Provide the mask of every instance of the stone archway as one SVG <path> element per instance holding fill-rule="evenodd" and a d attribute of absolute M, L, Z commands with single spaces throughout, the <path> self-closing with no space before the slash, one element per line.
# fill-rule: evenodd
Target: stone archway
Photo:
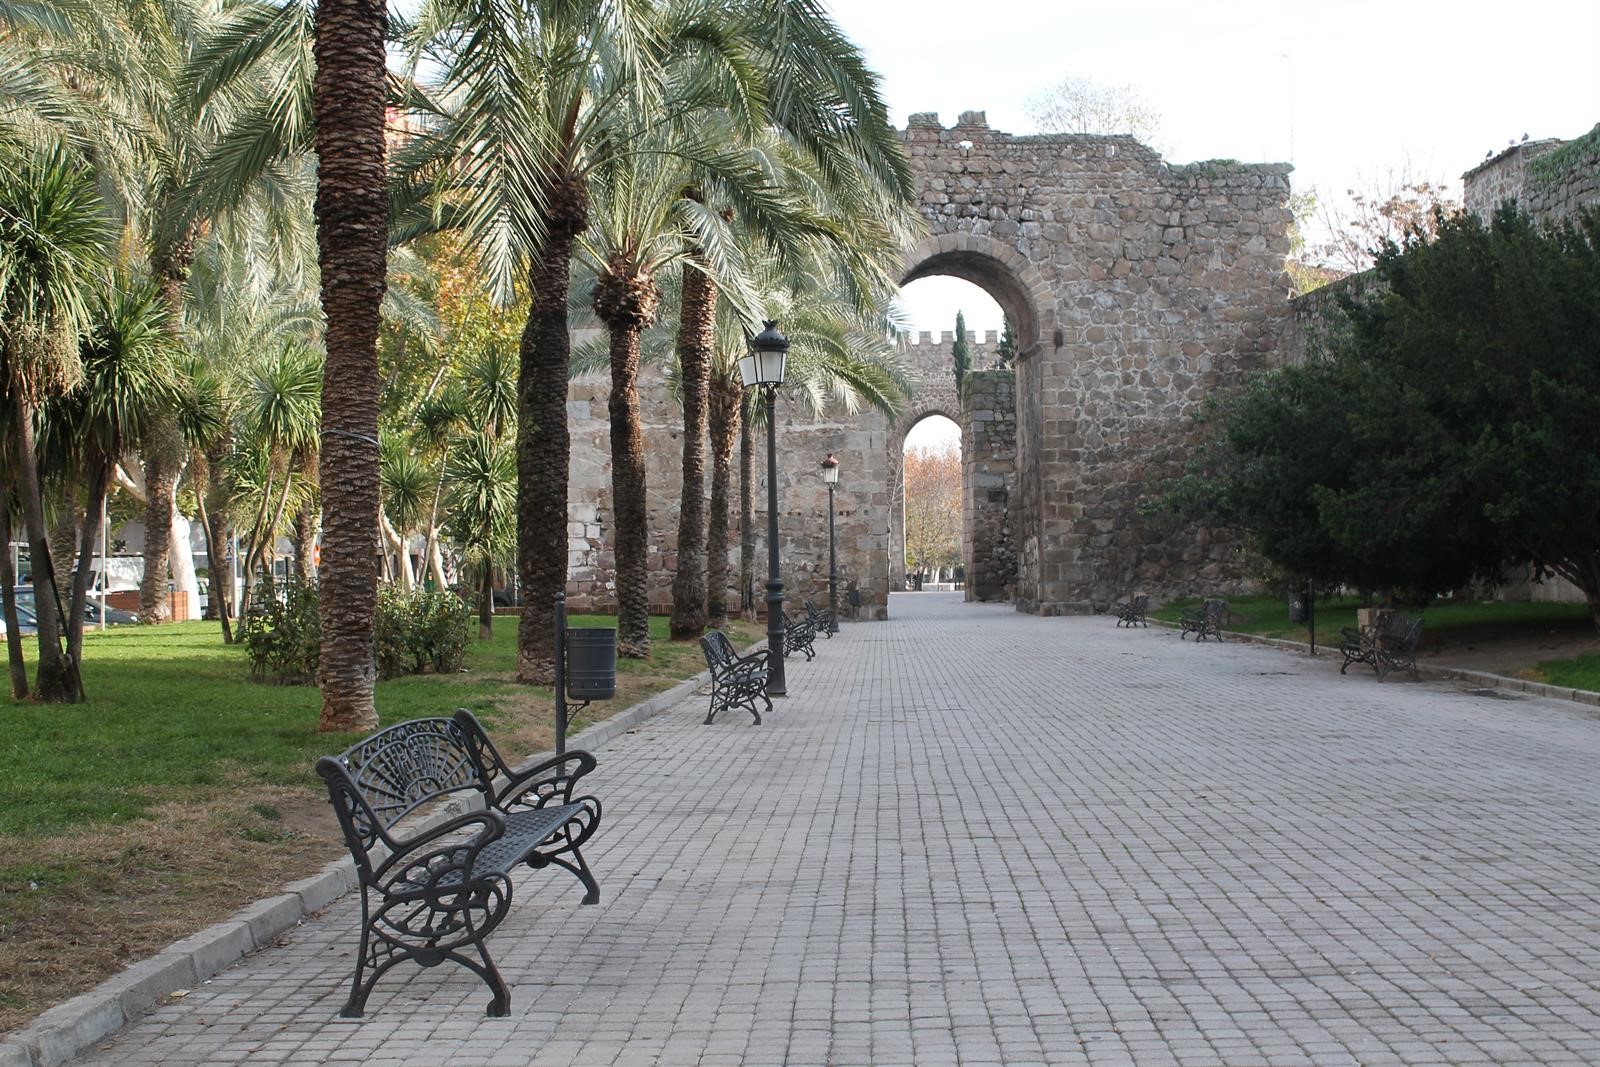
<path fill-rule="evenodd" d="M 988 128 L 983 112 L 967 112 L 949 129 L 932 114 L 912 114 L 903 135 L 929 234 L 906 252 L 903 282 L 944 274 L 975 283 L 991 294 L 1013 323 L 1019 347 L 1012 381 L 995 385 L 985 402 L 1014 399 L 1014 444 L 985 491 L 969 473 L 968 506 L 984 495 L 1005 533 L 1014 580 L 1004 582 L 1021 610 L 1050 614 L 1097 610 L 1135 588 L 1161 596 L 1230 589 L 1244 581 L 1236 544 L 1228 531 L 1154 528 L 1143 516 L 1140 502 L 1185 465 L 1195 432 L 1189 416 L 1214 392 L 1236 388 L 1248 373 L 1275 364 L 1287 321 L 1288 165 L 1216 161 L 1175 166 L 1127 136 L 1062 135 L 1017 137 Z M 963 446 L 972 440 L 976 421 L 963 411 Z"/>

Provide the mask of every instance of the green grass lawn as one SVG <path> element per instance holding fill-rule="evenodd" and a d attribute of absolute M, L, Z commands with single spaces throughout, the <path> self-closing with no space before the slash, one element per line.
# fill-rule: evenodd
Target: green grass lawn
<path fill-rule="evenodd" d="M 74 707 L 14 703 L 0 713 L 0 829 L 0 835 L 49 834 L 64 828 L 140 817 L 158 802 L 242 779 L 273 785 L 321 786 L 311 770 L 317 756 L 345 748 L 356 736 L 316 733 L 320 696 L 315 687 L 260 684 L 250 680 L 243 650 L 222 645 L 215 623 L 190 622 L 158 627 L 129 626 L 85 635 L 83 675 L 88 702 Z M 382 724 L 469 708 L 483 717 L 492 737 L 528 735 L 536 747 L 554 727 L 552 691 L 513 682 L 517 619 L 500 617 L 490 642 L 472 641 L 467 670 L 457 675 L 415 675 L 377 683 L 376 700 Z M 668 642 L 666 618 L 652 618 L 653 659 L 620 662 L 618 698 L 590 708 L 574 729 L 663 689 L 704 667 L 697 644 Z M 580 617 L 571 620 L 574 626 L 616 625 L 614 618 Z M 755 627 L 746 625 L 735 641 L 755 640 Z M 523 755 L 514 744 L 507 747 L 509 759 Z"/>
<path fill-rule="evenodd" d="M 347 747 L 355 737 L 316 733 L 320 696 L 314 687 L 254 683 L 242 648 L 222 646 L 216 624 L 196 622 L 154 627 L 129 626 L 85 635 L 83 675 L 88 702 L 72 707 L 0 701 L 0 1034 L 134 961 L 317 869 L 343 852 L 314 760 Z M 466 671 L 451 675 L 418 675 L 378 683 L 376 697 L 382 724 L 468 707 L 481 716 L 500 750 L 513 762 L 553 744 L 552 691 L 513 682 L 517 618 L 498 617 L 492 641 L 471 643 Z M 668 688 L 704 668 L 697 642 L 670 642 L 665 618 L 652 618 L 653 659 L 620 661 L 616 699 L 594 705 L 572 722 L 572 732 Z M 760 638 L 756 625 L 736 622 L 728 630 L 740 647 Z M 615 625 L 612 618 L 573 617 L 572 626 Z"/>
<path fill-rule="evenodd" d="M 1491 629 L 1581 621 L 1589 619 L 1587 605 L 1532 602 L 1478 602 L 1440 601 L 1426 609 L 1423 647 Z M 1301 641 L 1309 639 L 1307 626 L 1289 621 L 1286 597 L 1254 596 L 1228 600 L 1231 618 L 1226 630 Z M 1316 602 L 1316 623 L 1318 645 L 1337 643 L 1341 627 L 1355 627 L 1359 599 L 1346 597 Z M 1176 623 L 1183 611 L 1198 608 L 1200 598 L 1172 601 L 1151 616 Z"/>
<path fill-rule="evenodd" d="M 1600 691 L 1600 655 L 1591 654 L 1566 659 L 1541 661 L 1537 665 L 1537 670 L 1544 682 L 1559 687 L 1568 687 L 1592 691 Z"/>

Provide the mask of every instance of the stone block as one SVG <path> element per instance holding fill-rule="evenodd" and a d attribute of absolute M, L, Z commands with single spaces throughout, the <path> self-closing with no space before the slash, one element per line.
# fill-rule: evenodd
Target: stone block
<path fill-rule="evenodd" d="M 135 963 L 101 985 L 100 990 L 116 996 L 126 1017 L 131 1021 L 158 1001 L 178 990 L 194 987 L 200 981 L 192 956 L 169 949 L 155 956 Z"/>
<path fill-rule="evenodd" d="M 236 914 L 235 918 L 245 923 L 249 928 L 253 942 L 258 947 L 264 947 L 288 930 L 293 928 L 305 914 L 303 904 L 298 894 L 288 892 L 258 901 Z"/>
<path fill-rule="evenodd" d="M 196 972 L 203 979 L 219 972 L 256 947 L 249 925 L 239 920 L 229 920 L 217 924 L 174 944 L 170 950 L 188 954 L 193 958 Z"/>
<path fill-rule="evenodd" d="M 33 1058 L 30 1050 L 19 1042 L 8 1038 L 0 1041 L 0 1067 L 34 1067 Z"/>
<path fill-rule="evenodd" d="M 13 1035 L 11 1040 L 22 1045 L 30 1051 L 35 1067 L 58 1067 L 123 1026 L 127 1020 L 117 997 L 97 990 L 71 999 L 48 1010 L 27 1027 Z"/>

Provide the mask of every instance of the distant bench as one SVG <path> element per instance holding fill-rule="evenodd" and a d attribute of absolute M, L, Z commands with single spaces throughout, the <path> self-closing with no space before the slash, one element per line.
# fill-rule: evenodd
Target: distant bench
<path fill-rule="evenodd" d="M 1353 662 L 1370 665 L 1382 681 L 1391 672 L 1407 669 L 1415 680 L 1417 676 L 1416 654 L 1425 620 L 1421 617 L 1386 611 L 1371 625 L 1361 629 L 1342 627 L 1340 649 L 1345 659 L 1339 671 L 1342 675 Z"/>

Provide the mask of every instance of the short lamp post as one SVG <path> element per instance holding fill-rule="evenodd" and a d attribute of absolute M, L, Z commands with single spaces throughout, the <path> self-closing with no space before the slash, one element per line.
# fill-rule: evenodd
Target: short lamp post
<path fill-rule="evenodd" d="M 767 429 L 768 541 L 767 617 L 768 625 L 769 671 L 767 693 L 771 696 L 786 696 L 784 649 L 783 584 L 780 574 L 775 433 L 775 397 L 777 388 L 784 382 L 786 355 L 791 343 L 778 331 L 776 321 L 764 322 L 764 330 L 751 340 L 748 353 L 740 358 L 739 367 L 742 383 L 746 388 L 758 386 L 764 390 Z"/>
<path fill-rule="evenodd" d="M 839 476 L 839 461 L 831 452 L 822 462 L 820 466 L 822 478 L 827 487 L 828 495 L 829 568 L 828 573 L 829 595 L 829 603 L 828 632 L 838 633 L 838 582 L 835 531 L 834 527 L 835 515 L 834 496 Z"/>

